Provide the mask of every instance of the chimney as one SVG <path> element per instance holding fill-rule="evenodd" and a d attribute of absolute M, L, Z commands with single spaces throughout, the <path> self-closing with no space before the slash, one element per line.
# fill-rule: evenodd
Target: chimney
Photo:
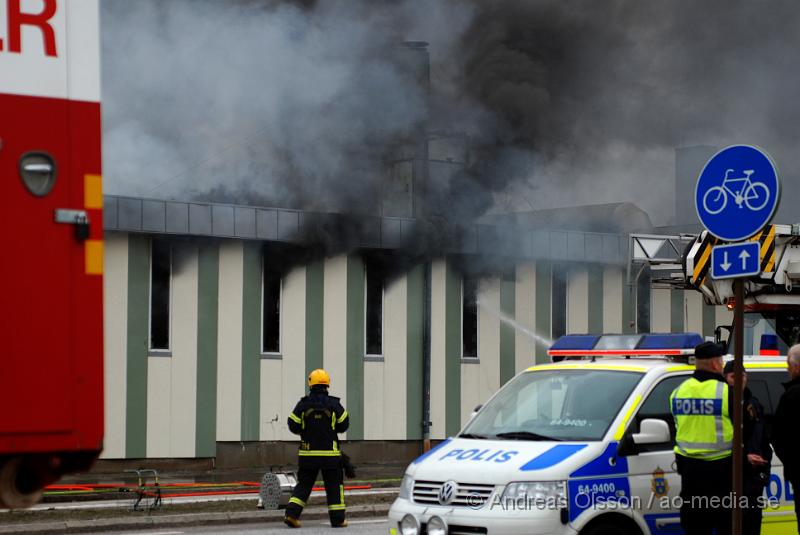
<path fill-rule="evenodd" d="M 422 91 L 426 102 L 424 118 L 415 126 L 413 134 L 406 139 L 399 141 L 389 164 L 383 184 L 381 212 L 383 216 L 394 217 L 410 217 L 421 218 L 426 216 L 425 205 L 426 192 L 429 178 L 428 158 L 428 127 L 427 104 L 430 88 L 430 59 L 427 42 L 419 41 L 406 41 L 399 47 L 398 62 L 403 73 L 411 78 Z"/>

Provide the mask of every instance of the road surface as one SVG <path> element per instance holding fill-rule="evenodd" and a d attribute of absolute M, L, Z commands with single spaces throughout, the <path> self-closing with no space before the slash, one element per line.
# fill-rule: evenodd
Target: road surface
<path fill-rule="evenodd" d="M 187 535 L 195 533 L 233 535 L 266 535 L 295 533 L 305 535 L 351 535 L 356 534 L 361 535 L 388 534 L 388 522 L 386 518 L 356 518 L 348 520 L 349 526 L 345 529 L 334 529 L 325 521 L 318 519 L 313 519 L 305 521 L 301 530 L 291 530 L 282 524 L 254 524 L 200 527 L 194 526 L 183 528 L 166 529 L 164 528 L 140 531 L 127 531 L 119 532 L 119 535 Z"/>

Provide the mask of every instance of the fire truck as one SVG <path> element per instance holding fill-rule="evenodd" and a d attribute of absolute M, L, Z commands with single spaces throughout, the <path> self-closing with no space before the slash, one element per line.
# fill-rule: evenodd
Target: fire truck
<path fill-rule="evenodd" d="M 99 47 L 99 8 L 97 0 L 0 0 L 0 197 L 4 205 L 0 213 L 0 280 L 2 284 L 0 319 L 0 508 L 28 507 L 39 499 L 43 488 L 67 473 L 88 469 L 103 447 L 103 316 L 102 307 L 103 269 Z"/>
<path fill-rule="evenodd" d="M 746 280 L 744 296 L 745 314 L 745 353 L 757 353 L 761 338 L 777 337 L 782 355 L 789 346 L 800 343 L 800 225 L 773 224 L 766 227 L 750 239 L 761 243 L 760 273 Z M 734 293 L 732 280 L 716 280 L 711 277 L 711 249 L 725 243 L 706 231 L 698 233 L 668 236 L 635 234 L 630 237 L 629 279 L 632 287 L 636 285 L 644 270 L 649 270 L 652 285 L 700 291 L 706 304 L 734 308 Z"/>

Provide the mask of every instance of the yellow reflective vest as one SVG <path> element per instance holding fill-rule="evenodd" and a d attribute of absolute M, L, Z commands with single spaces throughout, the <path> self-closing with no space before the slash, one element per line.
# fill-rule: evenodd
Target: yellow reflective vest
<path fill-rule="evenodd" d="M 676 444 L 674 448 L 675 453 L 690 458 L 705 460 L 716 460 L 730 456 L 732 452 L 733 426 L 729 409 L 729 397 L 728 384 L 720 380 L 712 379 L 701 381 L 693 377 L 681 384 L 672 394 L 670 398 L 671 411 L 675 419 L 676 431 Z"/>

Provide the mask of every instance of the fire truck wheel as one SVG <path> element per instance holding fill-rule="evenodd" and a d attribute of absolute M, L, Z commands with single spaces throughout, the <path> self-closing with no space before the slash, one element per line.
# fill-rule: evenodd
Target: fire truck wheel
<path fill-rule="evenodd" d="M 42 488 L 39 477 L 35 477 L 35 471 L 30 470 L 22 458 L 14 457 L 0 462 L 0 498 L 0 508 L 17 509 L 27 508 L 38 502 L 42 495 Z"/>

